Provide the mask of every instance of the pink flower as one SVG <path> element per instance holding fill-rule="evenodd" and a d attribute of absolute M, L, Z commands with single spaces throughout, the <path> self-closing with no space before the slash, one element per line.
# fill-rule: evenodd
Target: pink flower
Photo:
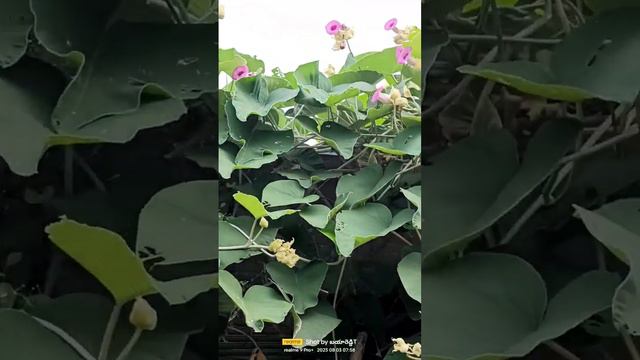
<path fill-rule="evenodd" d="M 400 46 L 396 48 L 396 60 L 398 64 L 403 64 L 403 65 L 408 63 L 411 56 L 412 48 L 410 47 L 404 47 Z"/>
<path fill-rule="evenodd" d="M 242 65 L 235 68 L 232 74 L 232 78 L 233 80 L 237 80 L 250 76 L 250 74 L 249 69 L 247 65 Z"/>
<path fill-rule="evenodd" d="M 392 18 L 386 22 L 384 26 L 384 29 L 387 31 L 391 30 L 396 28 L 397 22 L 398 22 L 396 18 Z"/>
<path fill-rule="evenodd" d="M 334 35 L 338 33 L 341 29 L 342 28 L 342 24 L 336 20 L 332 20 L 325 26 L 326 32 L 330 35 Z"/>
<path fill-rule="evenodd" d="M 389 103 L 390 99 L 389 95 L 384 93 L 383 92 L 384 88 L 382 87 L 378 87 L 374 93 L 371 98 L 371 104 L 375 104 L 379 102 L 384 103 Z"/>

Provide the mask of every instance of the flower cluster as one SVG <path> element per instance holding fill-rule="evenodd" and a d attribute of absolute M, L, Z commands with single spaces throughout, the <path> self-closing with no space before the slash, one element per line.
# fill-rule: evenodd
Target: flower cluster
<path fill-rule="evenodd" d="M 412 47 L 405 47 L 403 46 L 409 39 L 410 34 L 417 29 L 415 26 L 409 26 L 402 29 L 397 28 L 397 22 L 398 22 L 396 18 L 392 18 L 386 22 L 384 27 L 386 31 L 393 30 L 396 34 L 394 37 L 394 42 L 399 45 L 396 49 L 396 60 L 398 64 L 404 65 L 408 65 L 420 71 L 421 64 L 414 59 L 411 55 L 412 51 Z"/>
<path fill-rule="evenodd" d="M 408 98 L 412 96 L 410 92 L 406 86 L 403 94 L 396 88 L 392 88 L 389 94 L 384 93 L 384 87 L 378 87 L 371 98 L 371 102 L 374 104 L 379 102 L 385 104 L 391 104 L 400 109 L 408 105 Z"/>
<path fill-rule="evenodd" d="M 406 343 L 404 339 L 400 338 L 391 338 L 394 343 L 393 348 L 393 352 L 398 352 L 406 354 L 410 359 L 421 359 L 421 343 L 410 344 Z"/>
<path fill-rule="evenodd" d="M 289 268 L 293 268 L 300 259 L 300 257 L 296 254 L 296 250 L 292 248 L 293 240 L 289 242 L 280 239 L 276 239 L 272 241 L 268 247 L 269 251 L 275 254 L 277 261 L 289 267 Z"/>
<path fill-rule="evenodd" d="M 347 43 L 354 35 L 354 31 L 350 28 L 336 20 L 331 20 L 325 27 L 326 32 L 330 35 L 332 35 L 335 41 L 333 48 L 336 51 L 345 49 L 348 45 Z"/>

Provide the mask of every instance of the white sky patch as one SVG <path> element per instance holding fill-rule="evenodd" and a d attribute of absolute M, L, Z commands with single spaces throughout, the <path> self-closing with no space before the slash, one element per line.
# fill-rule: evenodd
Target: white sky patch
<path fill-rule="evenodd" d="M 220 0 L 225 8 L 225 18 L 219 21 L 219 48 L 236 48 L 239 52 L 256 56 L 265 62 L 265 72 L 270 75 L 273 68 L 278 67 L 284 72 L 294 71 L 301 64 L 319 60 L 321 71 L 331 64 L 338 70 L 342 67 L 349 50 L 332 51 L 334 39 L 325 32 L 325 25 L 332 20 L 338 20 L 354 30 L 354 38 L 350 40 L 351 47 L 356 55 L 364 52 L 381 50 L 390 47 L 396 46 L 393 41 L 393 32 L 384 30 L 384 23 L 392 17 L 398 18 L 398 27 L 420 26 L 421 16 L 421 0 L 330 0 L 316 1 L 292 0 Z M 220 86 L 224 86 L 226 80 L 222 76 Z"/>

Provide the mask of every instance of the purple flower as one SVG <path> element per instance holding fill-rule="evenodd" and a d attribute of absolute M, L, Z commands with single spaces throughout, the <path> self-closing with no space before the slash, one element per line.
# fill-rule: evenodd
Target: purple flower
<path fill-rule="evenodd" d="M 387 31 L 391 30 L 396 28 L 398 22 L 396 18 L 392 18 L 386 22 L 384 26 L 384 29 Z"/>
<path fill-rule="evenodd" d="M 249 69 L 247 65 L 242 65 L 235 68 L 232 74 L 232 78 L 233 80 L 237 80 L 250 76 L 250 74 Z"/>
<path fill-rule="evenodd" d="M 384 88 L 382 87 L 378 87 L 374 93 L 371 98 L 371 104 L 375 104 L 379 102 L 384 103 L 389 103 L 390 99 L 389 95 L 384 93 L 383 92 Z"/>
<path fill-rule="evenodd" d="M 396 48 L 396 60 L 398 64 L 403 64 L 401 65 L 408 64 L 408 63 L 411 56 L 412 48 L 410 47 L 404 47 L 400 46 Z"/>
<path fill-rule="evenodd" d="M 334 35 L 338 33 L 342 28 L 342 24 L 336 20 L 332 20 L 325 26 L 326 32 L 330 35 Z"/>

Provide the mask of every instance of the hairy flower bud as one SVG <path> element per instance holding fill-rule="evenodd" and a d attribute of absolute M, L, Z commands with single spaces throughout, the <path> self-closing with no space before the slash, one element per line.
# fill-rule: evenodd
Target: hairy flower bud
<path fill-rule="evenodd" d="M 261 219 L 260 217 L 259 224 L 261 228 L 265 229 L 269 227 L 269 222 L 265 219 L 267 218 L 262 217 Z"/>

